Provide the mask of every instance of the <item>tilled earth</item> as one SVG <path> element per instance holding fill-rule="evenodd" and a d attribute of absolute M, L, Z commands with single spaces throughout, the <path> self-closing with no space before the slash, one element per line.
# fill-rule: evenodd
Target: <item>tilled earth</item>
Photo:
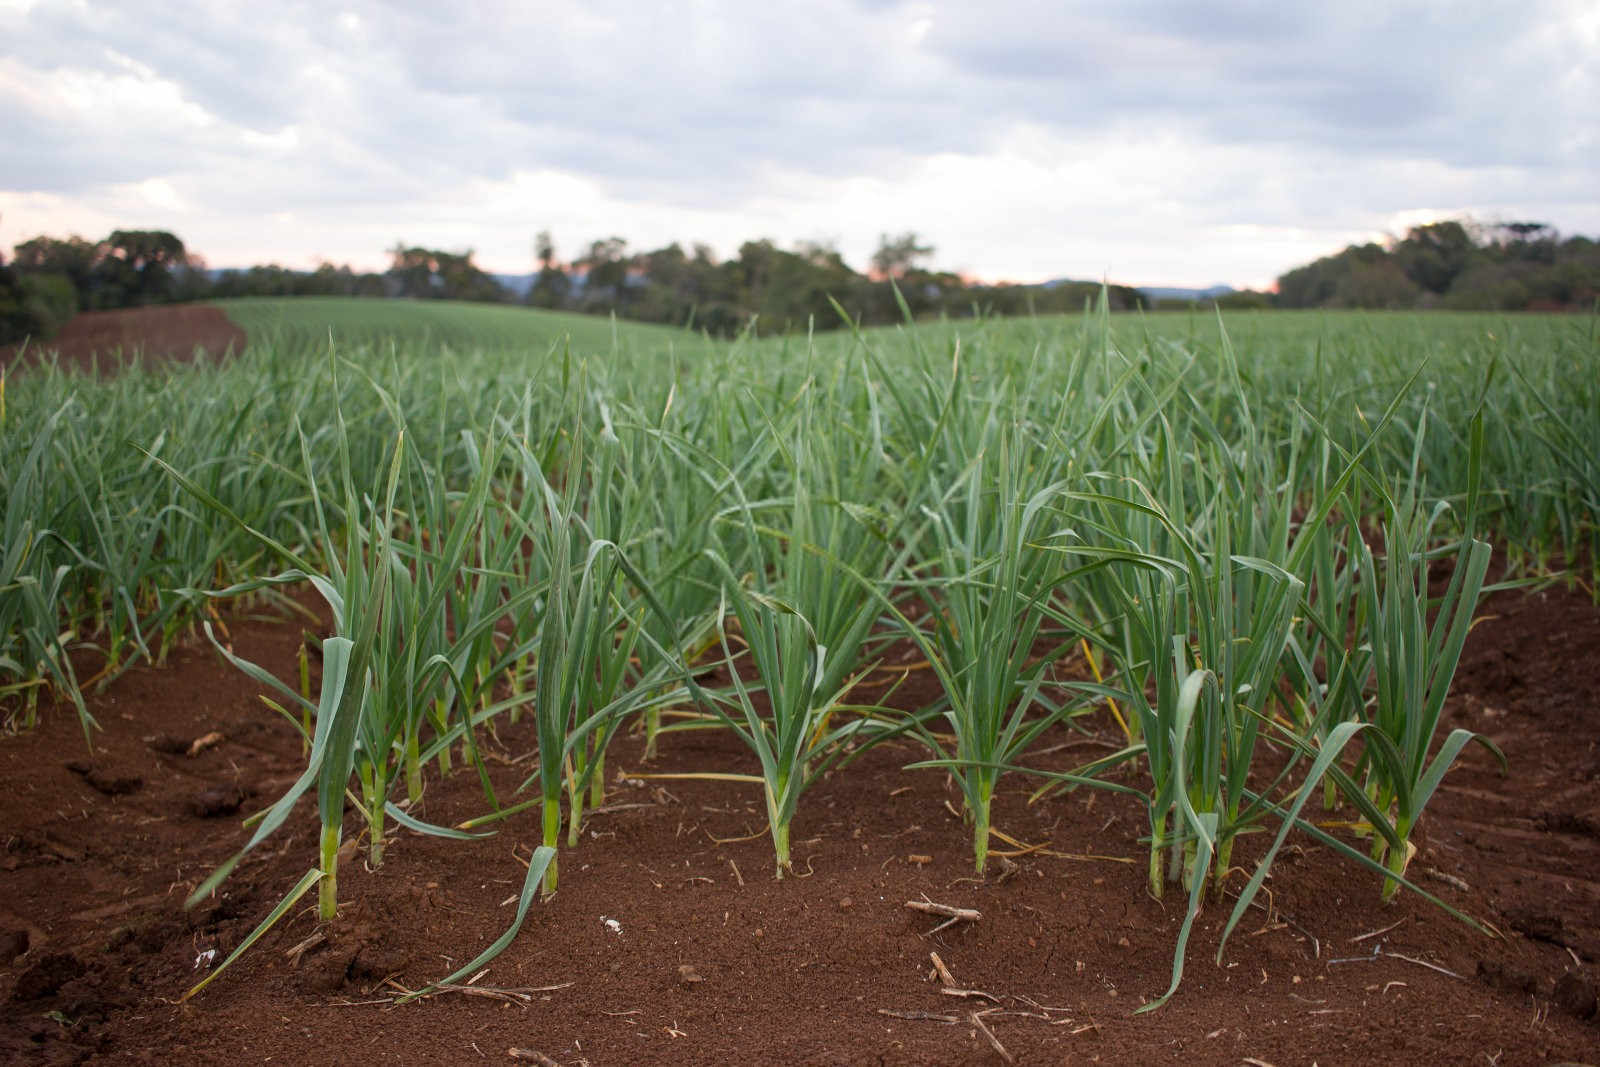
<path fill-rule="evenodd" d="M 1027 805 L 1035 780 L 1004 779 L 995 825 L 1033 850 L 975 880 L 954 793 L 940 772 L 900 770 L 923 754 L 909 745 L 874 749 L 803 797 L 793 833 L 797 876 L 775 881 L 759 795 L 745 784 L 639 777 L 704 770 L 753 771 L 752 759 L 720 731 L 667 734 L 658 761 L 642 764 L 638 739 L 618 737 L 608 808 L 587 822 L 580 847 L 561 852 L 561 888 L 472 987 L 398 1007 L 388 1001 L 463 964 L 508 926 L 538 828 L 531 810 L 473 844 L 396 833 L 381 870 L 366 871 L 359 852 L 341 866 L 339 920 L 319 927 L 308 897 L 229 971 L 187 1004 L 177 999 L 235 946 L 315 862 L 315 815 L 309 801 L 202 906 L 185 912 L 184 896 L 247 838 L 240 819 L 278 796 L 303 765 L 299 737 L 243 675 L 202 644 L 178 650 L 167 669 L 134 668 L 91 703 L 101 725 L 91 753 L 69 708 L 48 710 L 36 731 L 0 739 L 0 1059 L 7 1062 L 786 1063 L 1485 1063 L 1600 1062 L 1595 994 L 1600 938 L 1600 616 L 1587 592 L 1499 593 L 1484 605 L 1450 703 L 1449 720 L 1492 736 L 1513 763 L 1508 778 L 1474 745 L 1434 799 L 1410 873 L 1430 891 L 1499 932 L 1483 936 L 1410 893 L 1383 904 L 1378 879 L 1303 837 L 1280 858 L 1266 893 L 1215 963 L 1217 937 L 1232 902 L 1212 899 L 1197 928 L 1180 993 L 1159 1012 L 1132 1014 L 1165 989 L 1183 901 L 1175 888 L 1160 902 L 1144 892 L 1143 811 L 1107 792 L 1077 791 Z M 304 622 L 259 616 L 230 620 L 239 653 L 291 678 Z M 475 774 L 430 778 L 421 814 L 454 823 L 486 809 Z M 524 723 L 484 739 L 502 799 L 524 779 L 532 746 Z M 1059 730 L 1041 741 L 1040 763 L 1075 764 L 1113 741 Z M 932 932 L 939 919 L 905 907 L 910 900 L 976 909 L 982 918 Z M 1241 841 L 1229 890 L 1237 893 L 1266 835 Z M 893 702 L 925 700 L 931 682 L 916 674 Z M 964 996 L 934 978 L 935 953 Z"/>
<path fill-rule="evenodd" d="M 215 358 L 244 351 L 247 334 L 216 307 L 202 303 L 81 313 L 70 320 L 57 337 L 41 344 L 0 346 L 0 368 L 21 369 L 45 359 L 55 359 L 61 367 L 80 371 L 94 368 L 109 373 L 121 367 L 137 353 L 146 364 L 194 361 L 197 351 Z"/>

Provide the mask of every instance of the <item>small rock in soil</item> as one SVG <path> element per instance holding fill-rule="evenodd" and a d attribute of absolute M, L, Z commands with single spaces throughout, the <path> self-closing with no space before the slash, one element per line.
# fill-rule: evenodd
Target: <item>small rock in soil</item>
<path fill-rule="evenodd" d="M 1539 829 L 1552 833 L 1560 833 L 1584 836 L 1600 836 L 1600 829 L 1591 818 L 1585 815 L 1568 811 L 1547 811 L 1536 816 L 1534 822 Z"/>
<path fill-rule="evenodd" d="M 147 739 L 147 746 L 158 753 L 169 755 L 182 755 L 187 752 L 190 744 L 189 740 L 172 735 L 163 733 Z"/>
<path fill-rule="evenodd" d="M 1478 961 L 1477 975 L 1490 986 L 1507 992 L 1533 994 L 1538 991 L 1539 981 L 1537 975 L 1514 964 L 1504 964 L 1492 961 Z"/>
<path fill-rule="evenodd" d="M 19 977 L 11 998 L 16 1001 L 38 1000 L 54 995 L 63 985 L 80 977 L 86 972 L 86 966 L 72 953 L 55 953 L 46 956 Z"/>
<path fill-rule="evenodd" d="M 106 1022 L 108 1018 L 122 1006 L 115 1001 L 96 997 L 79 997 L 66 1004 L 62 1014 L 73 1020 L 75 1024 L 100 1024 Z"/>
<path fill-rule="evenodd" d="M 71 761 L 66 764 L 67 769 L 83 778 L 87 784 L 104 795 L 113 797 L 127 795 L 137 791 L 143 786 L 143 779 L 136 775 L 121 775 L 98 769 L 84 761 Z"/>
<path fill-rule="evenodd" d="M 335 992 L 344 987 L 359 948 L 346 942 L 331 944 L 328 948 L 305 957 L 301 980 L 305 988 L 312 992 L 325 993 Z"/>
<path fill-rule="evenodd" d="M 1566 1012 L 1580 1019 L 1594 1018 L 1600 1009 L 1600 1005 L 1594 983 L 1577 973 L 1567 972 L 1555 984 L 1555 1001 Z"/>
<path fill-rule="evenodd" d="M 349 978 L 374 980 L 386 978 L 403 972 L 411 960 L 411 953 L 401 944 L 371 941 L 362 946 L 349 967 Z"/>
<path fill-rule="evenodd" d="M 189 799 L 186 806 L 190 813 L 200 818 L 214 818 L 232 815 L 238 811 L 246 797 L 245 791 L 236 785 L 227 784 L 214 786 Z"/>
<path fill-rule="evenodd" d="M 1532 939 L 1565 946 L 1564 923 L 1559 915 L 1541 912 L 1531 909 L 1515 909 L 1507 913 L 1507 918 L 1512 928 Z"/>
<path fill-rule="evenodd" d="M 177 919 L 170 917 L 157 917 L 131 930 L 133 940 L 141 952 L 148 954 L 154 954 L 159 952 L 175 939 L 183 935 L 184 931 L 182 923 Z"/>
<path fill-rule="evenodd" d="M 352 981 L 377 980 L 402 972 L 411 961 L 411 954 L 398 937 L 385 938 L 364 915 L 361 919 L 344 919 L 330 931 L 326 943 L 307 952 L 303 959 L 301 980 L 305 988 L 314 992 L 336 992 Z"/>
<path fill-rule="evenodd" d="M 8 964 L 22 955 L 27 951 L 29 944 L 29 935 L 25 929 L 0 931 L 0 964 Z"/>
<path fill-rule="evenodd" d="M 216 898 L 214 905 L 202 911 L 191 913 L 190 919 L 193 926 L 203 929 L 210 929 L 220 924 L 242 918 L 255 895 L 254 888 L 247 884 L 234 891 L 228 891 Z"/>
<path fill-rule="evenodd" d="M 1274 962 L 1289 962 L 1304 959 L 1304 954 L 1296 943 L 1285 937 L 1268 937 L 1264 946 L 1268 959 Z"/>

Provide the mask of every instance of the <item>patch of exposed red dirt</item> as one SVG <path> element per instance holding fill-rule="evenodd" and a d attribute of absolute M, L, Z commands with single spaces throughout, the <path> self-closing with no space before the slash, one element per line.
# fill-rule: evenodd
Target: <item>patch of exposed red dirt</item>
<path fill-rule="evenodd" d="M 0 365 L 15 370 L 51 358 L 47 353 L 57 352 L 60 366 L 76 370 L 115 371 L 136 353 L 147 362 L 191 362 L 199 351 L 215 358 L 244 350 L 247 334 L 216 307 L 199 303 L 81 313 L 70 320 L 55 339 L 43 343 L 0 348 Z"/>
<path fill-rule="evenodd" d="M 1199 922 L 1181 992 L 1161 1011 L 1134 1017 L 1134 1007 L 1165 990 L 1182 901 L 1153 901 L 1143 890 L 1142 811 L 1112 794 L 1080 790 L 1028 807 L 1029 780 L 1003 780 L 996 826 L 1049 852 L 1017 856 L 1009 877 L 972 878 L 969 833 L 945 805 L 957 799 L 938 772 L 899 769 L 923 753 L 909 745 L 875 748 L 804 796 L 792 833 L 798 876 L 775 881 L 759 795 L 739 784 L 637 778 L 642 773 L 753 769 L 748 754 L 720 731 L 666 734 L 656 763 L 642 766 L 638 738 L 618 737 L 610 806 L 585 824 L 581 846 L 561 853 L 561 889 L 476 985 L 533 991 L 499 996 L 452 992 L 398 1008 L 381 1002 L 399 988 L 417 988 L 462 964 L 506 928 L 538 825 L 532 811 L 482 841 L 460 844 L 398 832 L 378 872 L 354 858 L 341 868 L 341 918 L 324 928 L 301 906 L 196 1000 L 173 1002 L 253 928 L 315 860 L 315 816 L 308 802 L 199 909 L 183 911 L 184 895 L 246 839 L 237 818 L 278 796 L 303 764 L 297 734 L 257 699 L 258 688 L 203 646 L 177 651 L 168 670 L 134 668 L 92 704 L 104 727 L 90 754 L 70 710 L 58 710 L 34 733 L 0 740 L 0 1058 L 9 1062 L 430 1062 L 685 1063 L 1000 1063 L 997 1044 L 1020 1063 L 1373 1063 L 1594 1061 L 1600 1038 L 1593 999 L 1600 942 L 1600 614 L 1584 593 L 1497 593 L 1472 635 L 1449 715 L 1493 737 L 1513 762 L 1507 778 L 1475 747 L 1449 776 L 1424 823 L 1412 872 L 1431 892 L 1498 929 L 1501 938 L 1480 935 L 1411 894 L 1383 905 L 1378 880 L 1304 838 L 1282 856 L 1269 884 L 1273 912 L 1252 912 L 1217 965 L 1213 958 L 1227 907 L 1214 901 Z M 233 619 L 237 651 L 291 678 L 301 624 Z M 474 774 L 429 781 L 423 816 L 449 824 L 486 808 Z M 496 787 L 505 798 L 528 772 L 526 723 L 484 738 Z M 931 932 L 938 919 L 904 907 L 921 899 L 977 910 L 982 918 Z M 966 996 L 942 993 L 931 954 L 937 955 Z M 1265 835 L 1241 840 L 1235 861 L 1248 867 Z M 189 756 L 191 742 L 216 731 L 223 739 Z M 1053 732 L 1043 747 L 1077 739 Z"/>

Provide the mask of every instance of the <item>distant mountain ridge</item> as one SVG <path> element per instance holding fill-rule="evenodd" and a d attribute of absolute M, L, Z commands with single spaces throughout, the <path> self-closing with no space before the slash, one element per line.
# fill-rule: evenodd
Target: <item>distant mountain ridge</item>
<path fill-rule="evenodd" d="M 1137 287 L 1139 291 L 1152 301 L 1163 300 L 1175 300 L 1197 302 L 1216 299 L 1236 291 L 1234 287 L 1222 284 L 1200 289 L 1177 287 Z"/>
<path fill-rule="evenodd" d="M 516 296 L 520 300 L 525 298 L 537 277 L 537 273 L 523 273 L 517 274 L 495 273 L 490 272 L 490 277 Z"/>
<path fill-rule="evenodd" d="M 1194 288 L 1163 286 L 1130 286 L 1151 302 L 1166 300 L 1197 302 L 1215 299 L 1237 291 L 1234 287 L 1224 284 L 1219 284 L 1204 288 Z M 1099 282 L 1080 279 L 1058 278 L 1036 284 L 1038 288 L 1051 289 L 1067 285 L 1099 285 Z"/>

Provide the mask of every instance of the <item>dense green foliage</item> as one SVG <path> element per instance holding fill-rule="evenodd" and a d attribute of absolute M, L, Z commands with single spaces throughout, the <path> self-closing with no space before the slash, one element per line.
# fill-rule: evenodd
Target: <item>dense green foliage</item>
<path fill-rule="evenodd" d="M 1385 893 L 1405 884 L 1410 833 L 1469 732 L 1442 730 L 1439 716 L 1496 541 L 1524 573 L 1545 573 L 1556 556 L 1600 559 L 1600 319 L 1570 316 L 1256 314 L 1062 318 L 992 319 L 726 343 L 690 332 L 447 302 L 246 301 L 228 305 L 256 340 L 233 361 L 89 379 L 42 366 L 9 381 L 1 421 L 0 699 L 15 726 L 31 722 L 46 692 L 72 699 L 208 623 L 211 602 L 309 583 L 334 613 L 319 678 L 277 679 L 217 648 L 263 684 L 307 738 L 308 768 L 256 827 L 247 851 L 283 825 L 299 796 L 317 790 L 320 844 L 321 909 L 333 913 L 346 794 L 369 829 L 370 863 L 381 863 L 387 827 L 459 837 L 415 817 L 423 765 L 480 767 L 475 736 L 503 716 L 536 720 L 524 797 L 499 797 L 484 781 L 485 827 L 538 806 L 549 848 L 603 800 L 605 747 L 625 721 L 642 720 L 661 745 L 678 729 L 728 728 L 752 750 L 760 773 L 705 770 L 763 794 L 779 876 L 807 784 L 884 736 L 914 737 L 959 782 L 981 871 L 997 779 L 1030 771 L 1029 744 L 1046 731 L 1114 721 L 1125 746 L 1059 779 L 1134 795 L 1147 813 L 1151 892 L 1181 883 L 1189 899 L 1172 985 L 1194 915 L 1231 869 L 1234 842 L 1256 828 L 1279 829 L 1233 912 L 1236 923 L 1289 832 L 1306 833 L 1371 870 Z M 890 642 L 916 643 L 945 694 L 929 707 L 903 709 L 858 682 L 875 675 Z M 1351 807 L 1369 838 L 1361 849 L 1299 814 L 1313 795 Z M 1268 781 L 1249 774 L 1266 743 L 1293 758 Z M 705 665 L 726 661 L 732 681 L 717 689 L 696 680 Z M 78 678 L 70 651 L 99 650 L 95 677 Z M 1430 568 L 1452 574 L 1442 599 L 1429 593 Z M 557 862 L 549 851 L 535 874 L 553 888 Z"/>
<path fill-rule="evenodd" d="M 22 281 L 14 271 L 0 257 L 0 344 L 20 340 L 36 330 L 38 321 L 33 312 L 26 307 L 27 297 Z"/>
<path fill-rule="evenodd" d="M 1371 243 L 1346 249 L 1280 276 L 1275 302 L 1282 307 L 1389 308 L 1446 308 L 1460 310 L 1589 310 L 1600 297 L 1600 243 L 1583 235 L 1563 238 L 1545 224 L 1522 223 L 1488 226 L 1453 220 L 1412 227 L 1404 238 L 1385 246 Z"/>

